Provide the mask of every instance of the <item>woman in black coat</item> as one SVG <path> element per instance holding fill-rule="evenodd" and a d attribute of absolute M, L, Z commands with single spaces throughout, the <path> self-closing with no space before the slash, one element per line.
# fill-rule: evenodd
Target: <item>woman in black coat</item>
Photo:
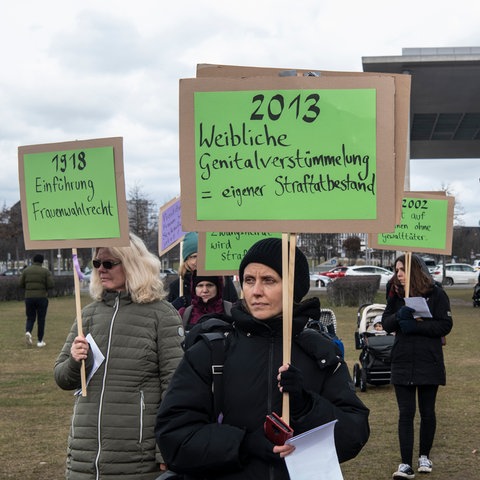
<path fill-rule="evenodd" d="M 394 386 L 399 410 L 398 431 L 402 463 L 393 475 L 393 479 L 414 479 L 414 472 L 412 466 L 414 435 L 414 421 L 417 394 L 419 411 L 421 415 L 418 472 L 429 473 L 432 469 L 432 463 L 429 458 L 434 438 L 436 427 L 435 405 L 438 386 L 446 384 L 446 377 L 442 346 L 444 337 L 451 331 L 452 325 L 449 298 L 443 289 L 435 283 L 419 256 L 414 254 L 411 258 L 410 279 L 410 297 L 424 297 L 431 314 L 431 318 L 416 318 L 415 311 L 405 305 L 405 288 L 407 279 L 405 273 L 405 254 L 395 260 L 395 271 L 382 320 L 384 329 L 389 333 L 395 332 L 395 339 L 391 356 L 391 382 Z"/>
<path fill-rule="evenodd" d="M 223 404 L 222 415 L 215 419 L 212 389 L 212 360 L 209 345 L 200 340 L 187 350 L 159 410 L 156 431 L 157 442 L 170 469 L 185 474 L 185 479 L 258 480 L 285 480 L 289 478 L 284 457 L 293 451 L 290 445 L 275 445 L 264 435 L 265 416 L 273 412 L 282 413 L 282 391 L 289 392 L 290 408 L 290 423 L 296 435 L 337 419 L 334 432 L 337 454 L 340 462 L 354 458 L 369 438 L 368 410 L 356 395 L 347 366 L 335 344 L 315 330 L 304 328 L 310 317 L 319 319 L 320 311 L 318 297 L 301 301 L 310 288 L 308 264 L 304 255 L 297 248 L 295 269 L 291 364 L 282 365 L 282 248 L 280 239 L 268 238 L 254 244 L 242 260 L 239 271 L 245 301 L 232 308 L 233 331 L 227 336 L 223 369 Z"/>

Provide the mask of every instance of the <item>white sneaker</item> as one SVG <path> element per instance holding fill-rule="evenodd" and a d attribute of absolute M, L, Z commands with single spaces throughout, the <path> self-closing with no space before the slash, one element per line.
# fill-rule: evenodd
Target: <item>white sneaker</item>
<path fill-rule="evenodd" d="M 413 470 L 410 465 L 401 463 L 403 464 L 399 464 L 398 471 L 394 472 L 392 476 L 393 480 L 414 479 L 415 475 Z"/>
<path fill-rule="evenodd" d="M 432 470 L 433 465 L 431 461 L 429 460 L 427 456 L 423 455 L 419 457 L 418 464 L 418 472 L 423 473 L 430 473 Z"/>
<path fill-rule="evenodd" d="M 25 334 L 25 339 L 27 346 L 32 346 L 33 344 L 32 337 L 31 333 L 27 331 Z"/>
<path fill-rule="evenodd" d="M 41 341 L 37 342 L 37 347 L 41 348 L 42 347 L 46 346 L 46 343 L 44 341 Z"/>

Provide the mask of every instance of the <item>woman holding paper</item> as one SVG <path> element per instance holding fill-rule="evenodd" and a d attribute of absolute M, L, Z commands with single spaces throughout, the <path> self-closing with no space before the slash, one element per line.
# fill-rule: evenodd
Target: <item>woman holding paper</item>
<path fill-rule="evenodd" d="M 185 474 L 185 479 L 208 478 L 227 480 L 285 480 L 289 478 L 284 458 L 292 452 L 293 446 L 286 444 L 275 445 L 266 435 L 264 424 L 269 413 L 282 414 L 282 392 L 289 392 L 290 425 L 297 435 L 337 419 L 335 427 L 335 443 L 339 460 L 345 461 L 357 455 L 369 437 L 368 410 L 355 393 L 347 367 L 336 345 L 317 331 L 304 328 L 310 318 L 318 319 L 321 313 L 318 298 L 302 299 L 308 292 L 310 284 L 308 263 L 302 252 L 296 247 L 293 286 L 293 307 L 291 363 L 283 364 L 283 322 L 282 239 L 268 238 L 255 243 L 248 251 L 240 264 L 239 273 L 244 299 L 232 307 L 231 313 L 233 325 L 224 345 L 223 372 L 223 387 L 220 393 L 224 406 L 219 415 L 214 409 L 215 396 L 212 392 L 212 356 L 209 344 L 201 339 L 188 348 L 174 376 L 159 411 L 156 430 L 157 441 L 168 466 L 173 471 Z M 186 338 L 188 343 L 196 333 L 208 321 L 193 328 Z"/>
<path fill-rule="evenodd" d="M 78 390 L 81 386 L 81 364 L 85 361 L 87 378 L 86 397 L 77 393 L 68 441 L 66 478 L 83 480 L 104 478 L 153 480 L 158 477 L 163 461 L 156 448 L 154 430 L 156 412 L 173 373 L 183 354 L 181 344 L 184 338 L 180 318 L 176 310 L 164 299 L 165 295 L 160 277 L 160 260 L 149 252 L 139 238 L 131 233 L 129 247 L 97 248 L 94 253 L 90 293 L 95 301 L 82 310 L 82 335 L 77 335 L 77 323 L 75 322 L 55 363 L 54 371 L 56 383 L 64 390 Z"/>
<path fill-rule="evenodd" d="M 382 320 L 384 328 L 388 333 L 396 332 L 391 359 L 391 382 L 394 386 L 399 410 L 398 432 L 402 462 L 392 479 L 413 479 L 415 475 L 412 467 L 414 436 L 414 420 L 417 396 L 421 420 L 419 448 L 418 471 L 422 473 L 432 472 L 432 463 L 430 456 L 436 429 L 435 402 L 439 385 L 445 385 L 446 377 L 442 346 L 442 338 L 451 331 L 452 323 L 449 299 L 444 290 L 434 282 L 421 258 L 413 253 L 410 263 L 404 254 L 395 260 L 395 274 L 392 278 L 392 285 Z M 419 297 L 424 300 L 431 316 L 426 315 L 418 319 L 414 309 L 406 306 L 406 297 Z"/>

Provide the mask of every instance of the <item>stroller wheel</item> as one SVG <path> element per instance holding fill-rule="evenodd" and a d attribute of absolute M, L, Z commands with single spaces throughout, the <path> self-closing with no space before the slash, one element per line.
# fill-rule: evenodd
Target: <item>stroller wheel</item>
<path fill-rule="evenodd" d="M 365 369 L 363 369 L 361 370 L 360 379 L 360 390 L 361 392 L 365 392 L 367 389 L 367 374 Z"/>
<path fill-rule="evenodd" d="M 360 385 L 360 381 L 361 369 L 360 364 L 356 363 L 355 363 L 353 367 L 353 379 L 355 387 L 359 387 Z"/>

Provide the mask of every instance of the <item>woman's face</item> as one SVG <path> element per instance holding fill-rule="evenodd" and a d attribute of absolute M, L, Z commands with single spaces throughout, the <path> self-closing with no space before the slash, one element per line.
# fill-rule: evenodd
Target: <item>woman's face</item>
<path fill-rule="evenodd" d="M 123 291 L 127 288 L 125 286 L 126 278 L 124 269 L 119 259 L 114 257 L 110 252 L 108 248 L 100 248 L 97 252 L 95 260 L 102 262 L 108 261 L 113 264 L 112 268 L 108 269 L 102 264 L 99 266 L 98 271 L 99 276 L 104 289 L 112 291 Z"/>
<path fill-rule="evenodd" d="M 275 270 L 265 265 L 257 263 L 251 263 L 246 266 L 244 272 L 243 287 L 242 287 L 244 298 L 250 313 L 258 320 L 265 320 L 276 316 L 282 313 L 283 308 L 282 285 L 282 279 Z"/>
<path fill-rule="evenodd" d="M 204 303 L 206 303 L 217 295 L 217 287 L 214 283 L 207 281 L 201 281 L 196 285 L 195 290 L 196 295 L 201 298 Z"/>
<path fill-rule="evenodd" d="M 186 261 L 185 259 L 185 264 L 188 270 L 192 272 L 196 270 L 197 268 L 197 253 L 194 253 L 187 257 Z"/>
<path fill-rule="evenodd" d="M 404 265 L 402 262 L 398 261 L 397 260 L 395 267 L 395 271 L 398 279 L 401 284 L 401 285 L 405 286 L 405 282 L 406 282 Z"/>

